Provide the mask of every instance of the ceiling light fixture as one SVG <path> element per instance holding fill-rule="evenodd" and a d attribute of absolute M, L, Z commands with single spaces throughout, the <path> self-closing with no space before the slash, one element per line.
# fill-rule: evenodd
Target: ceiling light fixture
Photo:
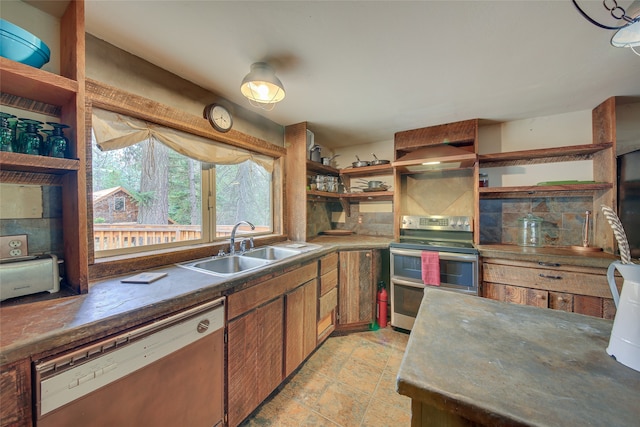
<path fill-rule="evenodd" d="M 251 65 L 251 71 L 244 78 L 241 85 L 241 92 L 250 102 L 252 106 L 268 110 L 272 110 L 276 103 L 284 99 L 285 95 L 284 87 L 281 82 L 275 75 L 275 71 L 269 64 L 262 62 L 258 62 Z"/>
<path fill-rule="evenodd" d="M 629 47 L 636 55 L 640 56 L 640 52 L 634 48 L 640 46 L 640 0 L 635 0 L 626 10 L 618 4 L 616 0 L 603 0 L 603 5 L 613 18 L 619 21 L 623 21 L 623 25 L 613 26 L 607 25 L 600 23 L 588 16 L 586 12 L 579 6 L 576 0 L 572 0 L 574 5 L 584 18 L 598 27 L 610 30 L 617 30 L 611 40 L 611 44 L 616 47 Z"/>

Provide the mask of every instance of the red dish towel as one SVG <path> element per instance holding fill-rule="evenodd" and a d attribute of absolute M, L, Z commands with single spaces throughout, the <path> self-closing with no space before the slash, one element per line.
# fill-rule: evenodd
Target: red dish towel
<path fill-rule="evenodd" d="M 425 285 L 440 286 L 440 269 L 439 256 L 438 252 L 428 251 L 421 251 L 421 264 L 422 280 Z"/>

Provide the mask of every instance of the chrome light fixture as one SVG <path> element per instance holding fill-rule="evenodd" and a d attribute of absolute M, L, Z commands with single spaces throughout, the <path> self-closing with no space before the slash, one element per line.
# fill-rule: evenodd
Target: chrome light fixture
<path fill-rule="evenodd" d="M 611 44 L 615 47 L 629 47 L 636 55 L 640 56 L 640 51 L 634 49 L 640 46 L 640 0 L 635 0 L 626 10 L 618 4 L 616 0 L 603 0 L 603 6 L 615 20 L 622 21 L 620 26 L 612 26 L 603 24 L 590 17 L 578 4 L 576 0 L 572 0 L 574 5 L 583 17 L 593 24 L 601 28 L 611 30 L 617 30 L 611 40 Z"/>
<path fill-rule="evenodd" d="M 258 62 L 251 65 L 251 71 L 244 78 L 241 85 L 241 92 L 250 102 L 252 106 L 268 110 L 273 109 L 276 103 L 284 99 L 285 95 L 285 91 L 282 83 L 275 75 L 275 71 L 269 64 L 262 62 Z"/>

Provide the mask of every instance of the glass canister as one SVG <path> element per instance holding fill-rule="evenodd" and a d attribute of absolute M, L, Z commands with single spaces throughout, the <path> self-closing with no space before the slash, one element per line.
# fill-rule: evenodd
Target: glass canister
<path fill-rule="evenodd" d="M 530 213 L 526 217 L 518 218 L 518 245 L 523 246 L 528 246 L 537 247 L 542 246 L 541 227 L 543 219 Z"/>

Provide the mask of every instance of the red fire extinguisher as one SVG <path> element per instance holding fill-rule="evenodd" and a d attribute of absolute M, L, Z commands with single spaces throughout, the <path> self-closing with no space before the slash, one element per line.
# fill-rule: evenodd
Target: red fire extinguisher
<path fill-rule="evenodd" d="M 385 328 L 387 325 L 387 310 L 388 296 L 385 284 L 383 280 L 378 283 L 377 302 L 377 316 L 378 324 L 380 328 Z"/>

